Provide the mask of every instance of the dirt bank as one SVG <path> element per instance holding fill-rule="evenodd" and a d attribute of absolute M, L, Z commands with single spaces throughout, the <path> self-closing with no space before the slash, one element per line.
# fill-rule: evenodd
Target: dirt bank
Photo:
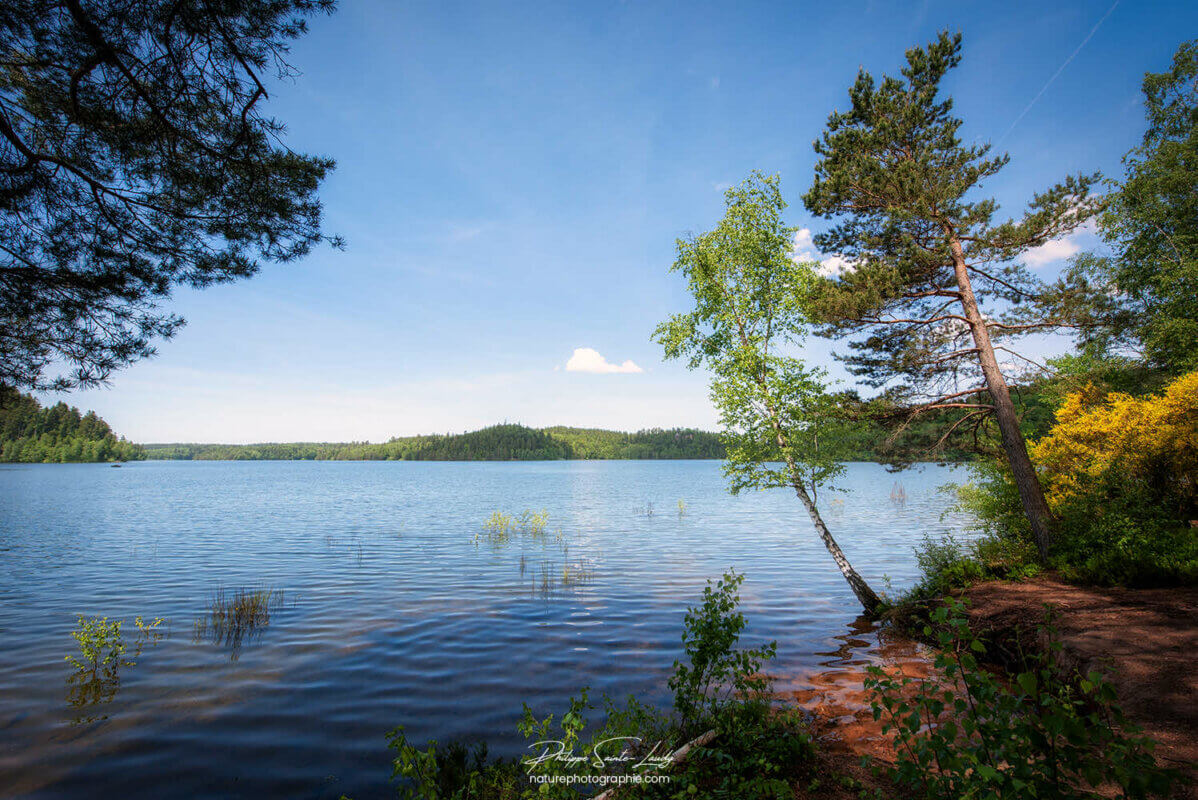
<path fill-rule="evenodd" d="M 1021 634 L 1026 642 L 1044 616 L 1044 604 L 1051 604 L 1059 611 L 1057 625 L 1067 660 L 1082 671 L 1102 670 L 1116 688 L 1125 714 L 1159 742 L 1157 758 L 1198 780 L 1198 621 L 1198 588 L 1138 590 L 1108 589 L 1077 587 L 1046 577 L 1018 583 L 992 581 L 975 585 L 964 593 L 971 603 L 970 616 L 974 629 L 1008 641 Z"/>
<path fill-rule="evenodd" d="M 1045 618 L 1045 604 L 1052 604 L 1060 612 L 1056 623 L 1069 667 L 1102 670 L 1114 684 L 1126 715 L 1159 742 L 1157 759 L 1198 779 L 1198 666 L 1198 589 L 1124 590 L 1077 587 L 1046 577 L 1020 583 L 986 582 L 967 589 L 972 627 L 1004 647 L 1035 646 L 1037 625 Z M 844 645 L 811 674 L 787 677 L 778 696 L 807 710 L 813 716 L 813 731 L 821 745 L 821 757 L 832 770 L 852 776 L 890 796 L 894 790 L 854 765 L 866 753 L 881 762 L 891 762 L 895 754 L 871 714 L 863 684 L 866 666 L 873 664 L 914 677 L 927 677 L 931 671 L 929 650 L 920 644 L 890 635 L 864 623 L 842 638 Z M 1176 798 L 1198 798 L 1197 782 L 1176 792 Z"/>

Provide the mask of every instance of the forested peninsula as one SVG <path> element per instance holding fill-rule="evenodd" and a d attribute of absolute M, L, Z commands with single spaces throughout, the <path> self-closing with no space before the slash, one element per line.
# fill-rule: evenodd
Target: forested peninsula
<path fill-rule="evenodd" d="M 34 463 L 105 462 L 140 460 L 146 457 L 142 447 L 117 436 L 106 422 L 91 411 L 83 415 L 78 409 L 61 402 L 46 408 L 31 396 L 0 385 L 0 461 Z"/>

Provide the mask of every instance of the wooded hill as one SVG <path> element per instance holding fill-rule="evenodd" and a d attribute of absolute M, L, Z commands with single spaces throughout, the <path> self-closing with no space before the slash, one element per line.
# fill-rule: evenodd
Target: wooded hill
<path fill-rule="evenodd" d="M 145 458 L 145 452 L 141 447 L 116 436 L 106 422 L 91 411 L 82 415 L 78 409 L 61 402 L 45 409 L 34 397 L 0 386 L 0 461 L 32 463 L 95 462 L 138 460 Z"/>
<path fill-rule="evenodd" d="M 146 444 L 147 457 L 153 459 L 210 460 L 379 460 L 474 461 L 593 459 L 702 459 L 723 457 L 723 448 L 716 434 L 692 429 L 653 429 L 630 433 L 603 430 L 560 427 L 536 429 L 517 424 L 501 424 L 462 434 L 426 435 L 393 438 L 385 443 L 269 443 L 245 445 L 196 444 Z"/>

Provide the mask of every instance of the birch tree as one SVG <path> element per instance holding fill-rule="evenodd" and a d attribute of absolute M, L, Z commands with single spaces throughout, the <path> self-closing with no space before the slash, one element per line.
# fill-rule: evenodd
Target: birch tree
<path fill-rule="evenodd" d="M 777 178 L 755 173 L 740 186 L 726 191 L 726 216 L 712 231 L 677 241 L 677 257 L 672 269 L 685 277 L 694 302 L 692 311 L 674 315 L 658 326 L 653 338 L 663 346 L 667 359 L 686 358 L 691 369 L 706 367 L 712 375 L 711 397 L 720 414 L 727 455 L 725 471 L 734 494 L 746 489 L 786 488 L 793 490 L 813 523 L 815 530 L 866 612 L 873 614 L 881 604 L 877 595 L 853 567 L 826 526 L 817 507 L 818 491 L 843 471 L 839 452 L 847 422 L 825 385 L 825 374 L 791 354 L 807 329 L 799 300 L 817 278 L 813 264 L 797 262 L 790 257 L 793 232 L 781 219 L 785 208 Z"/>

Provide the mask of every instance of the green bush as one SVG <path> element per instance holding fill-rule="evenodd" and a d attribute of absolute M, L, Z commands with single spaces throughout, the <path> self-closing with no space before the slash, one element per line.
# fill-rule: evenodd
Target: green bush
<path fill-rule="evenodd" d="M 981 666 L 978 659 L 986 645 L 969 630 L 961 602 L 949 599 L 934 612 L 924 634 L 937 639 L 940 649 L 935 660 L 936 676 L 927 680 L 892 676 L 873 666 L 866 682 L 875 719 L 883 720 L 883 731 L 893 737 L 897 759 L 889 777 L 928 800 L 1054 798 L 1059 800 L 1099 797 L 1098 787 L 1118 787 L 1123 797 L 1141 798 L 1167 791 L 1175 775 L 1157 765 L 1152 756 L 1153 743 L 1123 717 L 1112 687 L 1096 671 L 1084 676 L 1067 673 L 1058 666 L 1060 645 L 1050 618 L 1040 630 L 1049 643 L 1045 650 L 1025 657 L 1009 682 Z"/>
<path fill-rule="evenodd" d="M 1053 563 L 1068 580 L 1093 584 L 1141 587 L 1198 584 L 1198 534 L 1188 526 L 1162 516 L 1144 503 L 1125 502 L 1112 505 L 1099 514 L 1092 513 L 1085 503 L 1070 504 L 1062 515 L 1059 538 L 1053 553 Z"/>
<path fill-rule="evenodd" d="M 1039 567 L 1035 562 L 1036 551 L 1030 540 L 1005 539 L 992 535 L 968 542 L 962 542 L 952 535 L 946 535 L 938 539 L 925 536 L 920 544 L 916 546 L 915 553 L 921 576 L 915 585 L 896 599 L 894 605 L 901 610 L 914 611 L 914 606 L 925 606 L 956 590 L 983 580 L 994 579 L 1006 579 L 1021 580 L 1038 573 Z"/>
<path fill-rule="evenodd" d="M 763 663 L 775 657 L 776 641 L 756 649 L 737 649 L 740 636 L 746 626 L 745 616 L 737 610 L 739 603 L 738 590 L 745 577 L 730 571 L 714 585 L 705 586 L 702 605 L 687 611 L 682 639 L 687 661 L 676 661 L 669 685 L 674 692 L 674 703 L 684 730 L 693 731 L 710 724 L 732 705 L 762 706 L 770 683 L 760 673 Z"/>
<path fill-rule="evenodd" d="M 1112 478 L 1108 484 L 1075 495 L 1057 507 L 1058 517 L 1048 566 L 1070 581 L 1087 584 L 1144 587 L 1198 584 L 1198 531 L 1164 510 L 1168 505 L 1138 482 L 1120 483 Z M 958 488 L 952 509 L 972 514 L 981 537 L 966 556 L 981 562 L 983 577 L 1020 577 L 1036 570 L 1036 554 L 1013 480 L 1001 466 L 990 461 L 971 464 L 972 482 Z M 931 557 L 915 596 L 921 599 L 937 596 L 937 587 L 955 588 L 954 580 L 966 578 L 969 567 L 952 565 L 951 559 Z"/>

